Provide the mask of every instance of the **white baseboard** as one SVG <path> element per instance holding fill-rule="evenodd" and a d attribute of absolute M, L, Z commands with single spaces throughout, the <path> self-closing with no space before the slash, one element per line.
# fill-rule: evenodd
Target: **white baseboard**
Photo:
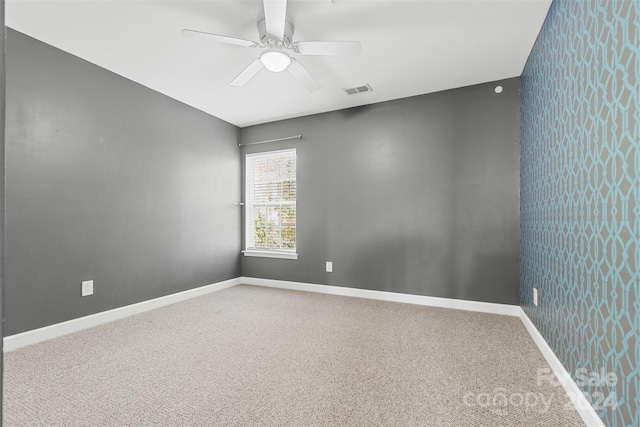
<path fill-rule="evenodd" d="M 371 299 L 420 305 L 464 310 L 520 317 L 521 310 L 519 306 L 515 305 L 501 304 L 454 299 L 406 294 L 336 286 L 314 284 L 249 277 L 240 277 L 240 283 L 250 285 L 303 291 L 336 295 Z"/>
<path fill-rule="evenodd" d="M 559 382 L 564 388 L 587 427 L 606 427 L 579 387 L 557 357 L 551 348 L 521 307 L 520 309 L 520 318 L 525 327 L 557 378 Z"/>
<path fill-rule="evenodd" d="M 515 316 L 520 316 L 520 308 L 516 306 L 433 297 L 333 286 L 245 277 L 241 277 L 165 296 L 67 321 L 5 337 L 3 340 L 5 352 L 79 331 L 144 312 L 231 287 L 240 284 L 244 284 L 338 295 L 423 305 Z"/>
<path fill-rule="evenodd" d="M 29 345 L 93 327 L 99 325 L 158 308 L 234 286 L 240 283 L 239 277 L 232 279 L 149 300 L 75 319 L 5 337 L 3 341 L 4 345 L 4 352 L 14 350 Z"/>

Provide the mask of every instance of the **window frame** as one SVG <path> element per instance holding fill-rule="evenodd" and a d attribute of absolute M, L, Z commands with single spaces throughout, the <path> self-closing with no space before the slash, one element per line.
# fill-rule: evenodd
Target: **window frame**
<path fill-rule="evenodd" d="M 244 217 L 243 222 L 244 234 L 243 251 L 244 256 L 273 258 L 290 259 L 298 259 L 297 249 L 298 245 L 297 220 L 297 152 L 296 148 L 281 149 L 251 153 L 245 153 L 244 162 L 245 167 L 244 174 L 245 187 L 244 190 Z M 249 191 L 254 191 L 250 189 L 249 172 L 249 158 L 254 157 L 266 156 L 281 153 L 291 153 L 292 151 L 296 159 L 296 169 L 295 173 L 296 193 L 295 201 L 283 201 L 271 203 L 267 202 L 263 202 L 253 203 L 253 199 L 250 195 Z M 249 220 L 252 216 L 249 215 L 249 210 L 253 210 L 256 205 L 267 207 L 271 205 L 286 206 L 291 206 L 295 207 L 295 220 L 296 224 L 295 231 L 295 247 L 291 249 L 273 248 L 261 248 L 249 247 L 249 233 L 255 233 L 255 225 L 249 225 Z"/>

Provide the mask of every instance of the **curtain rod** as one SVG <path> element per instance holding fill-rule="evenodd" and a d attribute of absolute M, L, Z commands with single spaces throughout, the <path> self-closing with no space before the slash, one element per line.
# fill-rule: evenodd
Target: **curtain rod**
<path fill-rule="evenodd" d="M 262 141 L 253 142 L 244 144 L 238 144 L 239 147 L 268 143 L 276 142 L 294 139 L 298 139 L 298 140 L 302 138 L 301 134 L 297 135 L 288 137 L 274 139 Z"/>

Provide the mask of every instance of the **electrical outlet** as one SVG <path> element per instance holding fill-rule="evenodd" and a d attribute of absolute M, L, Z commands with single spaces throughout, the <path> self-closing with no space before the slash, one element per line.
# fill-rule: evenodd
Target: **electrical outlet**
<path fill-rule="evenodd" d="M 82 296 L 88 296 L 93 294 L 93 287 L 94 283 L 93 280 L 89 280 L 91 281 L 83 281 L 82 284 Z"/>
<path fill-rule="evenodd" d="M 536 306 L 538 306 L 538 292 L 537 288 L 533 288 L 533 304 Z"/>
<path fill-rule="evenodd" d="M 332 262 L 327 261 L 326 264 L 326 272 L 332 272 Z"/>

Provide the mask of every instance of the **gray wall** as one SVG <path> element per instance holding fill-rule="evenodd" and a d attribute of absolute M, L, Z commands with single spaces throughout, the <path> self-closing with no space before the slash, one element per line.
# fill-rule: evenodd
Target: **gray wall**
<path fill-rule="evenodd" d="M 242 275 L 504 303 L 518 303 L 518 202 L 519 79 L 501 82 L 506 91 L 495 95 L 493 83 L 240 129 L 240 141 L 247 142 L 303 133 L 302 141 L 248 147 L 242 152 L 298 147 L 298 234 L 299 260 L 240 258 L 240 215 L 233 203 L 240 199 L 240 163 L 236 127 L 10 29 L 7 44 L 7 140 L 6 333 L 12 334 Z M 95 296 L 80 298 L 80 281 L 95 279 Z M 334 261 L 334 273 L 324 273 L 324 262 Z"/>
<path fill-rule="evenodd" d="M 240 197 L 240 162 L 237 144 L 237 128 L 213 117 L 10 29 L 7 38 L 6 251 L 6 331 L 8 335 L 239 276 L 240 214 L 234 204 Z M 81 298 L 81 281 L 95 279 L 95 295 Z"/>
<path fill-rule="evenodd" d="M 362 107 L 260 125 L 241 129 L 240 138 L 243 143 L 301 134 L 303 140 L 245 147 L 244 153 L 296 147 L 298 156 L 298 260 L 241 257 L 241 273 L 246 276 L 336 285 L 414 294 L 513 304 L 519 304 L 519 78 L 499 82 L 505 89 L 501 95 L 494 93 L 495 84 L 485 84 Z M 325 261 L 333 261 L 333 273 L 325 273 Z"/>
<path fill-rule="evenodd" d="M 4 16 L 5 3 L 4 0 L 0 0 L 0 28 L 2 28 L 2 34 L 0 34 L 0 201 L 0 298 L 0 355 L 3 354 L 4 316 L 3 308 L 4 304 L 4 237 L 5 233 L 4 212 L 4 193 L 5 185 L 4 181 L 5 171 L 5 104 L 5 49 Z M 3 392 L 3 357 L 0 357 L 0 402 L 2 402 Z M 2 405 L 0 405 L 0 426 L 2 423 Z"/>

